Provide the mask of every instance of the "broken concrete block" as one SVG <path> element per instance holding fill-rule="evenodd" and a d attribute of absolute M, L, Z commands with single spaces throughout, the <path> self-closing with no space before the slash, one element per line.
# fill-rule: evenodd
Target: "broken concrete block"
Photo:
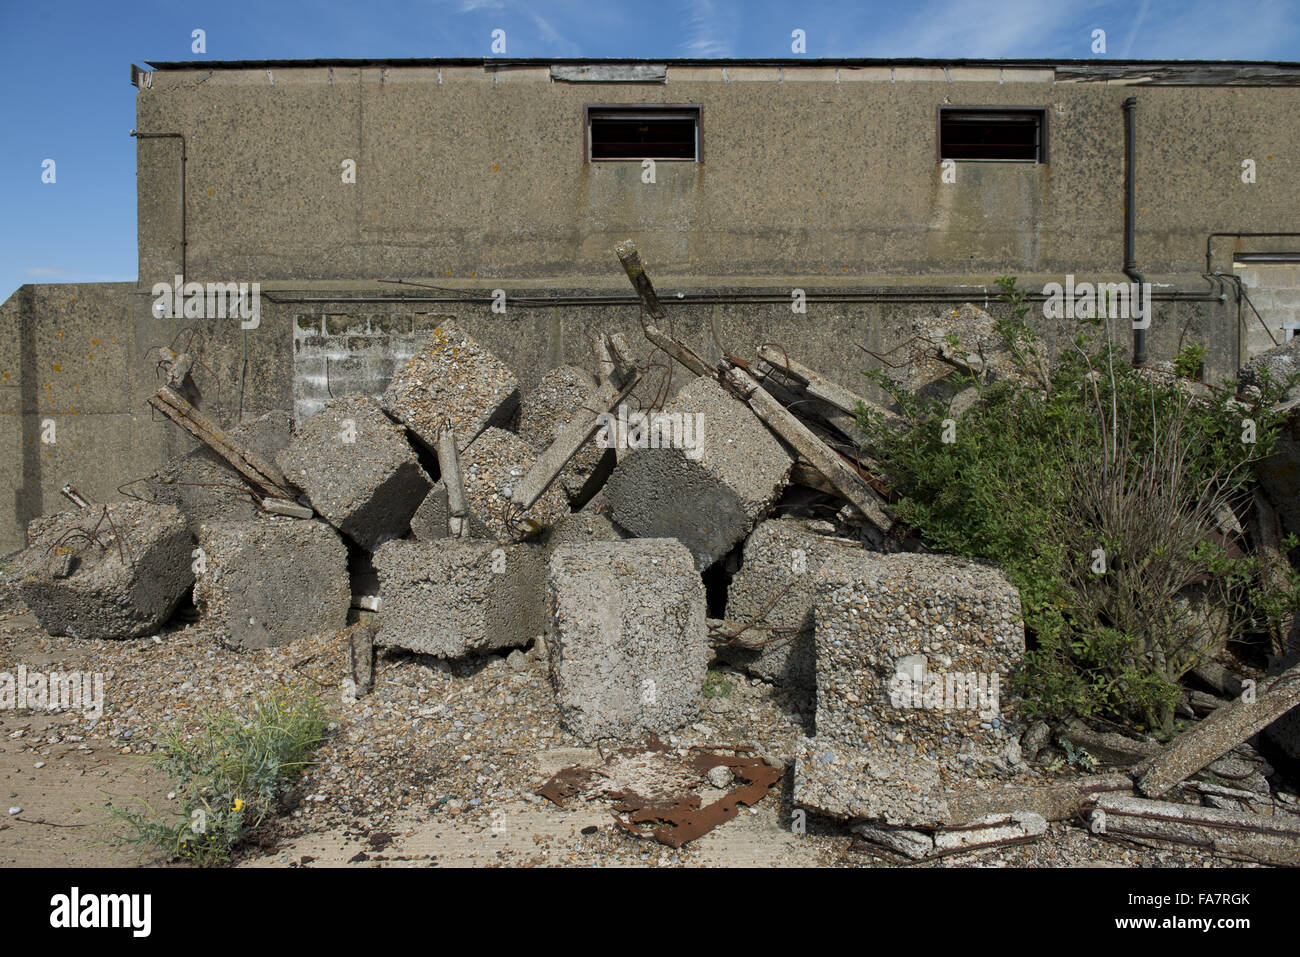
<path fill-rule="evenodd" d="M 319 520 L 263 519 L 253 521 L 204 523 L 200 530 L 193 601 L 226 643 L 243 650 L 273 647 L 305 637 L 334 633 L 346 626 L 351 597 L 347 549 L 335 530 Z"/>
<path fill-rule="evenodd" d="M 257 505 L 251 488 L 240 474 L 208 447 L 203 446 L 174 459 L 136 485 L 137 493 L 152 501 L 177 507 L 185 517 L 192 533 L 197 535 L 201 523 L 215 521 L 244 521 L 261 517 L 264 513 Z M 229 437 L 242 446 L 250 449 L 269 461 L 290 442 L 292 435 L 292 414 L 277 410 L 249 420 L 228 430 Z"/>
<path fill-rule="evenodd" d="M 583 511 L 564 516 L 560 521 L 546 532 L 541 541 L 547 563 L 556 549 L 565 544 L 588 544 L 596 542 L 622 541 L 623 537 L 608 519 L 599 513 Z"/>
<path fill-rule="evenodd" d="M 913 860 L 921 860 L 934 854 L 934 839 L 930 834 L 903 828 L 892 828 L 865 822 L 860 822 L 853 825 L 850 830 L 867 841 L 879 845 Z"/>
<path fill-rule="evenodd" d="M 1034 346 L 1043 358 L 1042 370 L 1027 373 L 1008 348 L 991 314 L 969 302 L 940 316 L 919 318 L 911 324 L 915 335 L 901 348 L 890 355 L 891 361 L 883 368 L 887 376 L 904 390 L 949 401 L 962 397 L 952 411 L 958 414 L 974 402 L 976 395 L 969 390 L 972 374 L 984 383 L 1008 380 L 1031 386 L 1047 369 L 1047 351 L 1041 341 Z"/>
<path fill-rule="evenodd" d="M 274 458 L 291 482 L 304 490 L 316 511 L 328 522 L 367 551 L 404 534 L 431 485 L 401 428 L 390 421 L 374 399 L 358 392 L 332 399 L 303 423 L 289 446 Z"/>
<path fill-rule="evenodd" d="M 672 539 L 635 539 L 559 546 L 550 559 L 547 586 L 550 627 L 547 636 L 551 674 L 563 723 L 584 741 L 638 738 L 647 732 L 666 732 L 698 719 L 703 703 L 703 688 L 709 659 L 704 586 L 686 549 Z"/>
<path fill-rule="evenodd" d="M 449 512 L 448 493 L 445 483 L 440 480 L 434 484 L 411 519 L 410 529 L 415 538 L 421 541 L 433 541 L 448 537 L 448 522 Z M 470 527 L 470 538 L 487 539 L 493 537 L 486 525 L 471 512 L 469 517 Z"/>
<path fill-rule="evenodd" d="M 378 630 L 378 622 L 374 615 L 366 615 L 347 629 L 346 638 L 349 657 L 349 677 L 345 682 L 345 691 L 350 691 L 354 698 L 364 696 L 373 690 L 375 667 L 375 637 Z M 351 688 L 346 688 L 346 681 L 351 681 Z"/>
<path fill-rule="evenodd" d="M 1142 841 L 1164 841 L 1176 846 L 1194 845 L 1222 855 L 1244 857 L 1264 863 L 1293 866 L 1300 863 L 1300 826 L 1292 816 L 1278 814 L 1260 815 L 1186 804 L 1152 800 L 1117 794 L 1099 796 L 1088 815 L 1090 832 L 1102 835 L 1114 835 Z"/>
<path fill-rule="evenodd" d="M 519 397 L 517 381 L 510 368 L 485 349 L 449 319 L 430 333 L 414 356 L 394 375 L 380 401 L 386 413 L 406 425 L 430 450 L 435 450 L 439 429 L 449 425 L 455 432 L 459 449 L 462 453 L 489 425 L 505 425 L 518 409 Z"/>
<path fill-rule="evenodd" d="M 762 616 L 764 626 L 784 631 L 757 650 L 730 645 L 718 646 L 718 658 L 755 676 L 793 688 L 810 698 L 814 688 L 815 657 L 814 644 L 814 606 L 824 590 L 824 575 L 833 574 L 850 578 L 856 570 L 864 572 L 882 556 L 855 542 L 812 532 L 809 522 L 785 518 L 762 521 L 744 542 L 742 566 L 731 582 L 727 595 L 727 618 L 732 621 L 749 622 Z"/>
<path fill-rule="evenodd" d="M 728 552 L 770 510 L 786 480 L 793 462 L 784 448 L 749 408 L 727 393 L 712 378 L 700 377 L 689 385 L 641 430 L 635 448 L 621 461 L 604 488 L 610 519 L 637 536 L 651 538 L 677 538 L 690 550 L 698 571 L 708 567 Z"/>
<path fill-rule="evenodd" d="M 795 802 L 828 815 L 918 828 L 948 824 L 955 815 L 944 794 L 983 781 L 1006 781 L 1024 768 L 1019 743 L 1022 729 L 1009 679 L 1025 648 L 1019 594 L 995 568 L 951 557 L 905 554 L 882 555 L 850 580 L 829 588 L 815 607 L 816 687 L 816 736 L 800 748 L 796 767 Z"/>
<path fill-rule="evenodd" d="M 1293 336 L 1290 340 L 1255 355 L 1238 371 L 1238 390 L 1248 392 L 1252 389 L 1261 389 L 1265 384 L 1265 380 L 1275 385 L 1284 385 L 1296 376 L 1300 376 L 1300 336 Z M 1300 394 L 1300 382 L 1287 392 L 1288 398 Z"/>
<path fill-rule="evenodd" d="M 1008 814 L 991 814 L 955 829 L 938 829 L 932 834 L 901 828 L 893 828 L 865 822 L 853 825 L 851 830 L 868 841 L 885 847 L 913 860 L 920 860 L 936 855 L 951 854 L 964 850 L 973 850 L 1004 843 L 1021 842 L 1046 835 L 1047 821 L 1037 812 L 1017 810 Z"/>
<path fill-rule="evenodd" d="M 527 536 L 537 528 L 551 526 L 571 512 L 562 491 L 556 486 L 550 487 L 531 508 L 522 514 L 510 501 L 514 487 L 527 473 L 537 454 L 522 437 L 492 426 L 484 430 L 477 440 L 461 454 L 461 465 L 468 504 L 472 514 L 478 518 L 490 536 L 507 541 Z"/>
<path fill-rule="evenodd" d="M 543 572 L 540 551 L 536 546 L 445 538 L 435 542 L 392 541 L 375 551 L 373 558 L 380 580 L 381 612 L 376 644 L 449 658 L 527 645 L 544 627 Z"/>
<path fill-rule="evenodd" d="M 1103 732 L 1092 729 L 1076 719 L 1069 722 L 1060 731 L 1059 737 L 1063 737 L 1073 745 L 1084 750 L 1103 767 L 1129 767 L 1149 758 L 1163 748 L 1158 742 L 1140 740 L 1114 732 Z"/>
<path fill-rule="evenodd" d="M 171 506 L 132 501 L 63 512 L 36 520 L 28 530 L 30 545 L 17 559 L 18 594 L 49 634 L 81 638 L 129 638 L 152 633 L 168 619 L 194 582 L 190 559 L 195 541 L 180 511 Z"/>
<path fill-rule="evenodd" d="M 1255 695 L 1241 697 L 1214 711 L 1209 717 L 1185 730 L 1159 753 L 1136 768 L 1133 772 L 1139 792 L 1148 797 L 1159 797 L 1190 776 L 1223 756 L 1300 704 L 1300 662 L 1262 683 Z"/>
<path fill-rule="evenodd" d="M 560 432 L 576 414 L 585 408 L 595 415 L 603 410 L 594 407 L 593 399 L 597 389 L 595 379 L 584 370 L 571 366 L 562 366 L 546 373 L 535 388 L 521 399 L 518 434 L 532 445 L 539 455 L 554 443 Z M 601 447 L 592 440 L 578 452 L 561 473 L 558 480 L 570 502 L 578 506 L 598 490 L 587 486 L 609 476 L 616 460 L 614 450 Z"/>
<path fill-rule="evenodd" d="M 1017 811 L 1007 815 L 990 815 L 964 826 L 959 830 L 940 829 L 934 835 L 935 853 L 1029 839 L 1046 835 L 1047 823 L 1043 816 L 1032 811 Z"/>

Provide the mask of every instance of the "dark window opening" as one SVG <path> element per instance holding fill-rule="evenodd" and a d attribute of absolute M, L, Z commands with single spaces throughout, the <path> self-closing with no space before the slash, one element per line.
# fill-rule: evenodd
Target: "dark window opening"
<path fill-rule="evenodd" d="M 588 107 L 587 114 L 588 157 L 592 160 L 699 160 L 699 129 L 700 111 L 698 107 L 649 108 L 643 107 L 616 108 L 610 107 Z"/>
<path fill-rule="evenodd" d="M 1046 113 L 1045 109 L 949 108 L 941 107 L 939 113 L 939 159 L 1009 161 L 1046 163 Z"/>

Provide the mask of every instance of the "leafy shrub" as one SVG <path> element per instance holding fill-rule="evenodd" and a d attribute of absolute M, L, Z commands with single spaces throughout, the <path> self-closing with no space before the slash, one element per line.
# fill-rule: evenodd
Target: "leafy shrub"
<path fill-rule="evenodd" d="M 1193 402 L 1178 379 L 1147 374 L 1115 358 L 1104 319 L 1088 323 L 1049 370 L 1042 341 L 1026 321 L 1028 304 L 1011 277 L 999 280 L 1012 313 L 995 326 L 1023 377 L 988 384 L 967 373 L 983 399 L 957 418 L 955 432 L 941 427 L 952 416 L 941 400 L 904 393 L 879 371 L 866 374 L 892 396 L 908 425 L 900 430 L 864 408 L 858 415 L 884 479 L 898 497 L 895 514 L 933 549 L 997 563 L 1019 591 L 1031 647 L 1015 680 L 1029 717 L 1103 716 L 1152 730 L 1171 730 L 1181 676 L 1224 642 L 1296 605 L 1297 580 L 1284 595 L 1265 584 L 1257 558 L 1234 553 L 1216 529 L 1218 516 L 1241 511 L 1255 462 L 1270 454 L 1283 417 L 1267 410 L 1286 388 L 1273 382 L 1250 410 L 1225 392 Z M 1255 420 L 1255 443 L 1243 441 L 1244 418 Z M 1211 614 L 1200 614 L 1188 601 L 1198 593 Z"/>
<path fill-rule="evenodd" d="M 154 763 L 176 780 L 181 815 L 174 820 L 132 808 L 109 808 L 110 813 L 130 824 L 131 831 L 122 843 L 156 846 L 172 857 L 207 866 L 224 862 L 263 822 L 280 810 L 290 785 L 299 776 L 324 736 L 326 720 L 321 700 L 310 691 L 283 686 L 267 691 L 246 718 L 227 710 L 209 716 L 202 732 L 190 737 L 175 729 L 160 737 Z"/>
<path fill-rule="evenodd" d="M 1176 374 L 1184 378 L 1195 380 L 1200 379 L 1203 372 L 1206 350 L 1204 346 L 1197 344 L 1191 344 L 1181 349 L 1173 361 L 1173 367 Z"/>

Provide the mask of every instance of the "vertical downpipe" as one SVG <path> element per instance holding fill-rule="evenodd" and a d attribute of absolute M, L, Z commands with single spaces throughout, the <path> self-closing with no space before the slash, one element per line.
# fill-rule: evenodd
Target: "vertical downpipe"
<path fill-rule="evenodd" d="M 1130 96 L 1123 101 L 1125 125 L 1125 211 L 1124 234 L 1124 261 L 1123 272 L 1140 290 L 1145 280 L 1141 273 L 1137 271 L 1137 262 L 1135 256 L 1135 230 L 1136 208 L 1135 183 L 1136 149 L 1135 129 L 1137 98 Z M 1133 329 L 1133 352 L 1132 361 L 1135 366 L 1143 365 L 1147 359 L 1146 328 Z M 1150 324 L 1152 316 L 1145 317 L 1146 326 Z"/>

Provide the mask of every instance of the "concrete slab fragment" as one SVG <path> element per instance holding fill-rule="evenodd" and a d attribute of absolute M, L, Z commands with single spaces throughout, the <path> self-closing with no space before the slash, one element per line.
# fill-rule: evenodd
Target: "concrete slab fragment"
<path fill-rule="evenodd" d="M 651 419 L 640 440 L 650 447 L 636 447 L 620 462 L 604 489 L 611 519 L 639 537 L 679 539 L 691 552 L 697 569 L 705 569 L 728 552 L 771 509 L 788 475 L 793 460 L 752 411 L 710 378 L 700 376 L 667 405 L 659 419 Z"/>
<path fill-rule="evenodd" d="M 205 523 L 200 527 L 198 572 L 194 589 L 194 603 L 228 644 L 243 650 L 273 647 L 301 638 L 337 632 L 346 626 L 351 594 L 346 547 L 336 531 L 322 521 L 262 518 L 254 521 Z"/>
<path fill-rule="evenodd" d="M 18 557 L 19 594 L 47 633 L 78 638 L 126 638 L 149 634 L 163 624 L 184 597 L 193 582 L 191 556 L 194 540 L 180 511 L 173 507 L 141 502 L 125 502 L 64 512 L 34 520 L 28 532 L 31 546 Z"/>
<path fill-rule="evenodd" d="M 613 739 L 630 741 L 650 732 L 666 732 L 697 719 L 703 704 L 703 687 L 709 658 L 703 585 L 684 546 L 672 539 L 641 539 L 559 546 L 550 559 L 547 586 L 550 622 L 547 640 L 551 673 L 563 722 L 584 741 Z"/>
<path fill-rule="evenodd" d="M 358 392 L 333 399 L 304 423 L 288 447 L 276 456 L 276 462 L 289 480 L 303 489 L 319 515 L 367 551 L 406 533 L 412 517 L 432 485 L 400 427 L 390 422 L 374 399 Z"/>

